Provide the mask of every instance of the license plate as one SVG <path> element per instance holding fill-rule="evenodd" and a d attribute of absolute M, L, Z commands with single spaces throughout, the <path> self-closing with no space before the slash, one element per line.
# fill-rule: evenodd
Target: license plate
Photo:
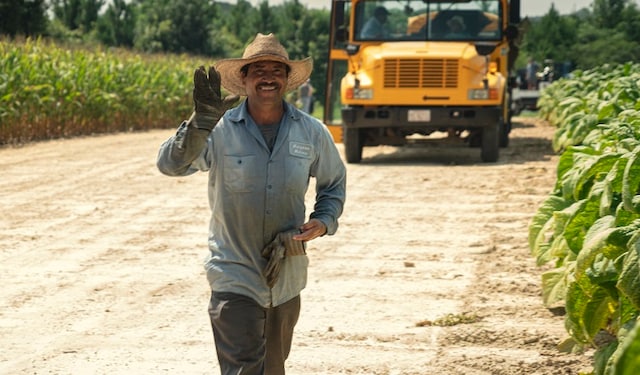
<path fill-rule="evenodd" d="M 431 114 L 430 110 L 409 110 L 408 113 L 408 121 L 411 122 L 427 122 L 431 121 Z"/>

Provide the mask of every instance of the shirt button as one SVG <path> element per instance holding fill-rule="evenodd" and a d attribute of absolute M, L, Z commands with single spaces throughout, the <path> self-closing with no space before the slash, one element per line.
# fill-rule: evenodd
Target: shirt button
<path fill-rule="evenodd" d="M 267 209 L 266 212 L 266 214 L 270 215 L 271 214 L 271 210 L 269 209 Z"/>
<path fill-rule="evenodd" d="M 267 189 L 271 190 L 269 189 L 272 189 L 272 185 L 269 185 L 268 184 Z"/>

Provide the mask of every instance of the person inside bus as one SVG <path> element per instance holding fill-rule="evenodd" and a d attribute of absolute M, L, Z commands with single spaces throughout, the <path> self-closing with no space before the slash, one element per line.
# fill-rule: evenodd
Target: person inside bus
<path fill-rule="evenodd" d="M 386 24 L 388 17 L 389 13 L 387 9 L 381 6 L 374 8 L 373 16 L 364 24 L 359 36 L 363 39 L 387 39 L 389 36 L 389 32 L 385 24 Z"/>
<path fill-rule="evenodd" d="M 466 28 L 464 20 L 461 16 L 457 15 L 450 18 L 446 23 L 448 30 L 445 35 L 447 39 L 455 39 L 466 38 L 470 35 L 466 32 Z"/>

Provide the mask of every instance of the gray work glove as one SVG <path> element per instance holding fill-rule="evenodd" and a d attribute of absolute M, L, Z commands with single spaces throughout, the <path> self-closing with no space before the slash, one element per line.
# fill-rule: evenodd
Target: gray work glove
<path fill-rule="evenodd" d="M 263 271 L 263 275 L 267 281 L 267 285 L 271 288 L 275 285 L 278 279 L 282 262 L 286 256 L 306 255 L 305 248 L 305 244 L 303 241 L 295 240 L 291 237 L 301 232 L 297 229 L 282 232 L 276 235 L 275 239 L 262 250 L 262 256 L 268 259 L 268 262 Z"/>
<path fill-rule="evenodd" d="M 197 128 L 201 129 L 212 130 L 225 112 L 235 104 L 239 97 L 236 95 L 229 95 L 222 99 L 220 86 L 221 82 L 220 75 L 212 65 L 207 73 L 203 65 L 194 71 L 194 82 L 193 97 L 195 109 L 189 121 Z"/>

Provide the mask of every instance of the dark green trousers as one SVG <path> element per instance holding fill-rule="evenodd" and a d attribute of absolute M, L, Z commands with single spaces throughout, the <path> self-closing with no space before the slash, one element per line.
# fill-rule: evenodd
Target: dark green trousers
<path fill-rule="evenodd" d="M 217 293 L 212 293 L 208 310 L 212 327 L 217 355 L 222 375 L 285 375 L 285 362 L 289 354 L 291 347 L 293 331 L 298 319 L 300 311 L 300 297 L 298 296 L 276 307 L 266 308 L 262 307 L 249 297 L 231 293 Z"/>

